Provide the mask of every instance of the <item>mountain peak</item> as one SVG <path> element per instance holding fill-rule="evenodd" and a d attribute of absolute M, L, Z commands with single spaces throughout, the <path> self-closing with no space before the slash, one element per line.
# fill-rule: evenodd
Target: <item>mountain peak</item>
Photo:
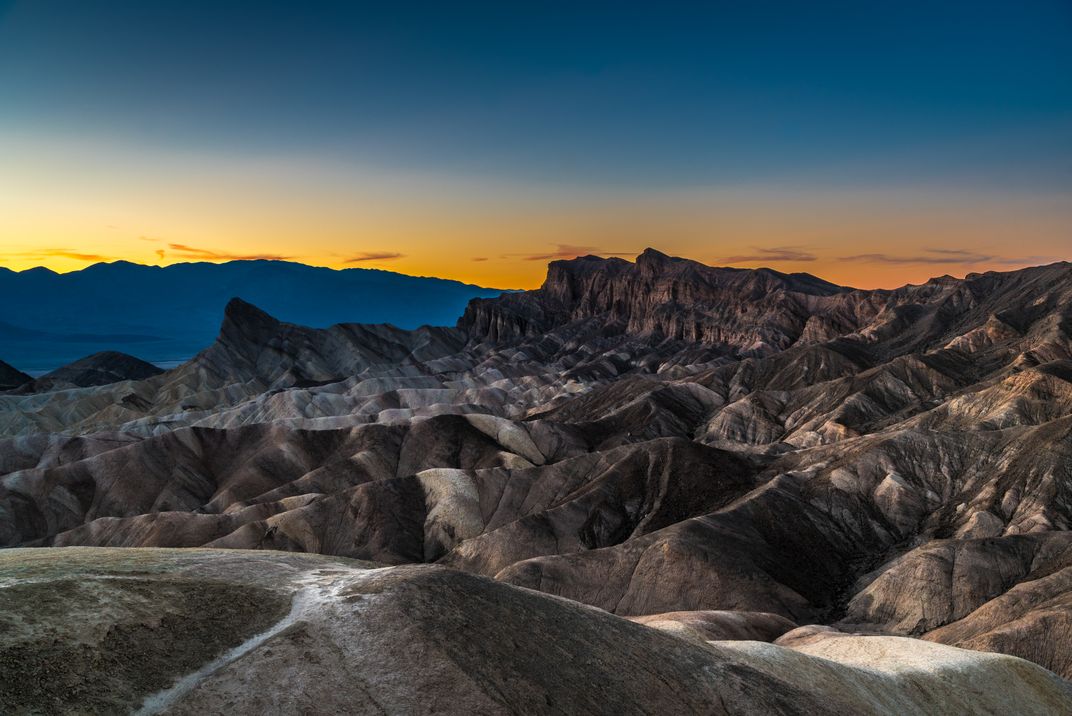
<path fill-rule="evenodd" d="M 254 305 L 238 297 L 232 297 L 226 305 L 224 312 L 224 319 L 221 327 L 220 340 L 224 342 L 245 344 L 251 342 L 259 345 L 268 337 L 276 333 L 281 322 L 266 312 Z"/>
<path fill-rule="evenodd" d="M 12 389 L 31 382 L 33 378 L 1 360 L 0 361 L 0 391 Z"/>
<path fill-rule="evenodd" d="M 233 320 L 237 322 L 264 321 L 278 322 L 275 318 L 263 310 L 239 297 L 232 297 L 226 305 L 224 311 L 225 319 Z"/>
<path fill-rule="evenodd" d="M 673 257 L 650 247 L 648 247 L 636 257 L 636 264 L 646 263 L 644 264 L 662 264 L 676 262 L 689 261 L 686 259 Z"/>

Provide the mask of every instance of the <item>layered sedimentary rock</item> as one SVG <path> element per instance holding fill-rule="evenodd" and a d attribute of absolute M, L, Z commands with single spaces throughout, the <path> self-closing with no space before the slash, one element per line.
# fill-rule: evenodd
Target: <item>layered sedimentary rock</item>
<path fill-rule="evenodd" d="M 158 376 L 103 386 L 0 397 L 0 541 L 6 546 L 222 547 L 310 552 L 387 564 L 432 563 L 566 598 L 669 630 L 694 642 L 716 638 L 787 639 L 797 626 L 834 644 L 838 633 L 885 634 L 891 655 L 908 638 L 1020 656 L 1072 678 L 1072 610 L 1067 531 L 1072 522 L 1072 267 L 1067 263 L 957 279 L 945 277 L 887 292 L 841 288 L 809 276 L 713 268 L 647 251 L 634 262 L 590 257 L 552 264 L 543 288 L 473 301 L 457 327 L 403 331 L 387 326 L 342 325 L 317 330 L 284 323 L 239 300 L 228 305 L 218 340 L 192 361 Z"/>

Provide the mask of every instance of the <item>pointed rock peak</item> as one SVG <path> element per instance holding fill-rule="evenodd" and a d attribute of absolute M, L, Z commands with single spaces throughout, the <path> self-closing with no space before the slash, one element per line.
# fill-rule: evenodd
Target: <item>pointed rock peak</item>
<path fill-rule="evenodd" d="M 29 383 L 33 380 L 32 377 L 18 370 L 0 359 L 0 390 L 5 390 L 17 387 Z"/>
<path fill-rule="evenodd" d="M 274 323 L 279 322 L 269 314 L 256 306 L 238 297 L 233 297 L 227 304 L 224 312 L 226 320 L 230 320 L 238 322 L 257 322 L 268 321 Z"/>
<path fill-rule="evenodd" d="M 643 273 L 651 275 L 659 274 L 664 272 L 672 267 L 682 267 L 686 265 L 696 263 L 686 259 L 670 256 L 652 248 L 647 248 L 636 258 L 635 265 Z"/>
<path fill-rule="evenodd" d="M 658 262 L 662 263 L 682 260 L 670 256 L 653 248 L 647 247 L 637 258 L 637 263 L 642 262 L 653 263 Z"/>
<path fill-rule="evenodd" d="M 656 268 L 672 266 L 680 266 L 698 263 L 693 260 L 669 255 L 649 247 L 637 256 L 635 263 L 639 266 L 644 267 Z"/>
<path fill-rule="evenodd" d="M 269 314 L 256 306 L 236 297 L 231 299 L 225 307 L 224 316 L 220 337 L 224 341 L 238 341 L 260 343 L 266 338 L 276 333 L 281 323 Z"/>

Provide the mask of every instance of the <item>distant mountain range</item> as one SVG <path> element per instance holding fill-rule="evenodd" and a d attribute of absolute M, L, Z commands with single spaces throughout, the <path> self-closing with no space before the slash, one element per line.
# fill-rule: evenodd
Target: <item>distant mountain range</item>
<path fill-rule="evenodd" d="M 338 270 L 290 262 L 257 260 L 222 263 L 183 263 L 164 267 L 141 265 L 123 261 L 96 264 L 79 271 L 61 274 L 42 267 L 19 272 L 0 268 L 0 303 L 5 309 L 0 325 L 0 358 L 20 370 L 38 375 L 98 351 L 122 350 L 154 363 L 181 362 L 212 343 L 216 336 L 224 307 L 231 297 L 240 297 L 289 322 L 325 327 L 339 322 L 386 323 L 407 329 L 425 325 L 453 325 L 472 298 L 498 296 L 502 291 L 444 279 L 408 276 L 387 271 L 357 268 Z"/>

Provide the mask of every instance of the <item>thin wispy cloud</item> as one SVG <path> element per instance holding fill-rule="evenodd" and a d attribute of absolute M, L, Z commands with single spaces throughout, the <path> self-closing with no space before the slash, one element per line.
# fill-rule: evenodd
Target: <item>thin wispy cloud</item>
<path fill-rule="evenodd" d="M 1009 257 L 960 249 L 934 248 L 925 248 L 921 254 L 899 255 L 883 253 L 868 253 L 842 257 L 841 261 L 850 261 L 904 265 L 912 264 L 933 265 L 962 265 L 969 266 L 983 263 L 1009 265 L 1036 264 L 1047 260 L 1051 257 L 1037 256 Z"/>
<path fill-rule="evenodd" d="M 486 257 L 473 257 L 471 260 L 475 262 L 481 262 L 486 261 L 489 259 Z"/>
<path fill-rule="evenodd" d="M 47 252 L 47 256 L 60 257 L 85 261 L 91 261 L 95 262 L 104 261 L 113 261 L 113 257 L 92 253 L 86 253 L 74 251 L 60 250 L 56 250 Z"/>
<path fill-rule="evenodd" d="M 393 252 L 364 252 L 344 260 L 344 263 L 355 263 L 386 260 L 391 260 L 403 258 L 404 254 Z"/>
<path fill-rule="evenodd" d="M 31 259 L 39 259 L 62 258 L 91 262 L 105 262 L 117 260 L 115 257 L 92 253 L 81 252 L 63 248 L 44 248 L 33 251 L 23 252 L 8 252 L 1 255 L 8 258 Z"/>
<path fill-rule="evenodd" d="M 177 258 L 212 261 L 247 260 L 289 260 L 295 257 L 273 254 L 239 254 L 196 247 L 183 244 L 169 243 L 170 257 Z"/>
<path fill-rule="evenodd" d="M 753 246 L 752 248 L 755 253 L 730 256 L 722 258 L 722 262 L 733 264 L 738 263 L 776 262 L 788 261 L 808 262 L 817 260 L 817 256 L 797 246 L 786 246 L 766 248 Z"/>
<path fill-rule="evenodd" d="M 612 256 L 631 256 L 632 252 L 625 252 L 609 251 L 599 247 L 563 244 L 557 244 L 554 252 L 539 254 L 522 255 L 525 261 L 541 261 L 550 260 L 571 259 L 587 255 Z M 507 256 L 518 256 L 516 254 Z"/>

